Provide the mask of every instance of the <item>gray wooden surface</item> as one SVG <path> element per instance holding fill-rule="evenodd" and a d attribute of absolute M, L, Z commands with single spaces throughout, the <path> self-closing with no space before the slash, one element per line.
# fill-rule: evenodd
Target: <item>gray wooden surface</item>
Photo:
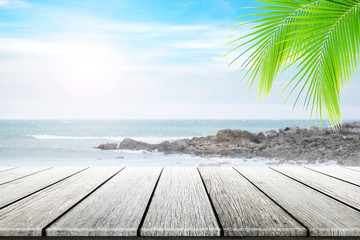
<path fill-rule="evenodd" d="M 48 167 L 22 167 L 20 168 L 16 168 L 10 169 L 2 173 L 2 175 L 0 172 L 0 185 L 8 182 L 12 181 L 28 176 L 32 175 L 50 168 Z"/>
<path fill-rule="evenodd" d="M 15 172 L 26 173 L 27 169 L 17 168 L 0 172 L 0 178 L 12 180 L 0 185 L 0 236 L 48 236 L 133 236 L 137 235 L 148 236 L 179 236 L 183 237 L 210 236 L 219 236 L 222 232 L 227 236 L 302 236 L 308 232 L 313 236 L 360 236 L 360 211 L 354 208 L 358 201 L 360 187 L 345 181 L 350 180 L 360 172 L 343 168 L 329 170 L 323 169 L 324 174 L 313 170 L 302 168 L 277 168 L 281 173 L 269 168 L 165 168 L 161 174 L 161 168 L 60 168 L 55 167 L 14 180 Z M 329 176 L 336 173 L 342 180 Z M 345 170 L 352 173 L 340 175 Z"/>
<path fill-rule="evenodd" d="M 359 186 L 360 186 L 360 172 L 357 172 L 350 169 L 339 167 L 306 167 L 313 170 L 339 179 L 345 181 L 355 184 Z"/>
<path fill-rule="evenodd" d="M 6 208 L 0 210 L 0 236 L 41 236 L 43 229 L 62 214 L 97 187 L 116 173 L 120 169 L 114 168 L 101 168 L 93 169 L 89 168 L 67 179 L 34 194 L 22 200 L 17 202 Z"/>
<path fill-rule="evenodd" d="M 46 235 L 51 236 L 136 236 L 142 218 L 144 214 L 152 193 L 161 171 L 161 168 L 127 168 L 123 170 L 98 190 L 70 211 L 49 227 L 46 231 Z"/>
<path fill-rule="evenodd" d="M 141 231 L 141 236 L 220 236 L 220 230 L 209 200 L 197 169 L 191 167 L 185 168 L 175 167 L 164 169 L 156 190 L 145 218 Z"/>
<path fill-rule="evenodd" d="M 315 189 L 358 209 L 360 212 L 360 187 L 348 183 L 334 178 L 305 168 L 281 167 L 277 167 L 276 170 L 301 182 Z"/>
<path fill-rule="evenodd" d="M 6 171 L 12 169 L 17 167 L 0 167 L 0 172 Z"/>
<path fill-rule="evenodd" d="M 360 236 L 360 212 L 334 200 L 300 183 L 269 168 L 244 168 L 236 167 L 237 170 L 252 182 L 271 198 L 279 204 L 288 212 L 308 228 L 311 236 Z"/>
<path fill-rule="evenodd" d="M 80 171 L 85 168 L 73 167 L 67 168 L 53 168 L 24 178 L 9 182 L 0 186 L 0 192 L 1 196 L 0 201 L 0 208 L 3 208 L 4 206 L 24 197 L 37 191 L 52 184 Z"/>
<path fill-rule="evenodd" d="M 360 172 L 360 167 L 346 167 L 346 168 L 356 171 Z"/>
<path fill-rule="evenodd" d="M 199 169 L 218 215 L 223 228 L 225 236 L 306 236 L 308 230 L 302 226 L 282 209 L 237 172 L 232 168 L 211 168 L 205 167 Z"/>

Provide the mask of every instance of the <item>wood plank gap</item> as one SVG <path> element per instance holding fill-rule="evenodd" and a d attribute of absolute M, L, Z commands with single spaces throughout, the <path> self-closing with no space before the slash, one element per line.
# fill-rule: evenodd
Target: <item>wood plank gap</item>
<path fill-rule="evenodd" d="M 299 183 L 303 184 L 303 185 L 312 189 L 330 198 L 355 210 L 360 212 L 360 209 L 357 208 L 338 199 L 332 196 L 317 189 L 298 180 L 297 179 L 290 176 L 271 167 L 269 167 L 270 169 L 275 171 L 293 180 L 298 182 Z"/>
<path fill-rule="evenodd" d="M 150 197 L 146 207 L 142 218 L 140 222 L 139 226 L 137 230 L 137 237 L 140 237 L 141 235 L 141 229 L 145 220 L 147 214 L 152 200 L 157 187 L 161 177 L 162 173 L 164 169 L 164 167 L 163 167 L 160 172 L 159 176 L 156 182 L 153 190 Z"/>
<path fill-rule="evenodd" d="M 50 168 L 43 169 L 36 172 L 31 173 L 27 175 L 22 176 L 15 179 L 13 179 L 9 181 L 1 183 L 0 184 L 1 185 L 9 183 L 13 181 L 15 181 L 23 178 L 29 176 L 34 175 L 34 174 L 42 172 L 50 169 L 54 167 L 48 167 Z"/>
<path fill-rule="evenodd" d="M 0 210 L 5 208 L 15 203 L 32 195 L 43 190 L 56 184 L 73 176 L 83 171 L 84 171 L 90 167 L 87 167 L 83 169 L 68 176 L 59 180 L 44 187 L 35 191 L 24 196 L 9 203 L 1 207 L 0 206 Z"/>
<path fill-rule="evenodd" d="M 217 222 L 199 175 L 197 171 L 196 167 L 165 167 L 152 200 L 141 230 L 141 236 L 167 236 L 171 237 L 184 236 L 220 236 L 220 229 Z"/>
<path fill-rule="evenodd" d="M 198 167 L 197 166 L 197 170 L 199 174 L 204 187 L 209 200 L 211 206 L 213 211 L 218 225 L 220 229 L 220 237 L 223 237 L 224 236 L 224 232 L 223 227 L 220 221 L 220 219 L 214 205 L 207 188 L 204 181 L 203 177 L 200 172 Z"/>
<path fill-rule="evenodd" d="M 304 168 L 311 170 L 324 175 L 334 178 L 338 180 L 340 180 L 349 184 L 350 184 L 360 187 L 360 185 L 346 180 L 330 175 L 323 172 L 318 171 L 315 169 L 309 168 L 305 166 Z"/>
<path fill-rule="evenodd" d="M 10 167 L 10 168 L 2 170 L 0 170 L 0 172 L 4 172 L 10 170 L 18 168 L 19 167 Z"/>
<path fill-rule="evenodd" d="M 69 237 L 65 236 L 49 236 L 45 237 L 39 236 L 24 237 L 14 236 L 5 236 L 0 238 L 3 240 L 45 240 L 43 239 L 52 240 L 220 240 L 218 239 L 225 240 L 360 240 L 360 237 L 356 236 L 328 237 L 317 237 L 319 236 L 308 237 L 300 236 L 296 237 L 274 236 L 268 237 L 264 236 L 260 236 L 252 237 L 251 236 L 245 237 L 241 236 L 237 237 L 233 236 L 217 237 L 188 237 L 190 236 L 184 237 L 168 237 L 164 236 L 154 237 L 148 237 L 126 236 L 117 237 L 109 236 L 90 236 L 92 237 L 84 236 L 73 236 Z"/>
<path fill-rule="evenodd" d="M 343 167 L 345 168 L 353 171 L 360 172 L 360 170 L 355 169 L 350 167 Z"/>
<path fill-rule="evenodd" d="M 260 188 L 255 184 L 239 171 L 234 167 L 232 168 L 237 172 L 249 182 L 261 192 L 266 196 L 273 202 L 283 210 L 290 216 L 298 223 L 303 227 L 306 229 L 306 237 L 309 237 L 310 235 L 310 231 L 308 227 L 306 226 L 294 216 L 288 211 L 284 208 L 277 202 L 266 193 Z"/>
<path fill-rule="evenodd" d="M 41 236 L 43 237 L 47 236 L 46 233 L 46 229 L 49 227 L 63 216 L 68 213 L 68 212 L 79 204 L 89 196 L 105 184 L 114 177 L 126 167 L 124 167 L 122 168 L 99 185 L 87 194 L 77 202 L 69 208 L 48 224 L 43 228 L 42 227 L 42 232 Z"/>

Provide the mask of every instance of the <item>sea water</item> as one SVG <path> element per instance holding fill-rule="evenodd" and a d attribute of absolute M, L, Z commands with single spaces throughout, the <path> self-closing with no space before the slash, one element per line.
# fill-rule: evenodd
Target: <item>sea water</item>
<path fill-rule="evenodd" d="M 173 141 L 179 139 L 215 135 L 220 129 L 243 129 L 254 133 L 296 125 L 303 128 L 321 124 L 317 121 L 301 120 L 0 120 L 0 166 L 254 166 L 276 164 L 278 159 L 252 158 L 237 158 L 203 157 L 184 154 L 176 154 L 166 155 L 162 153 L 141 151 L 117 150 L 106 151 L 92 148 L 102 143 L 119 143 L 125 138 L 131 138 L 149 143 L 159 143 L 166 140 Z"/>

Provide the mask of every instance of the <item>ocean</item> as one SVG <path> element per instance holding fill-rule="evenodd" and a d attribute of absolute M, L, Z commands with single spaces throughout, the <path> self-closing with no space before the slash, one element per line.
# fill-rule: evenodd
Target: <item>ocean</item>
<path fill-rule="evenodd" d="M 125 138 L 131 138 L 150 143 L 159 143 L 166 140 L 173 141 L 178 139 L 214 135 L 221 129 L 240 129 L 249 131 L 254 133 L 273 129 L 277 130 L 283 127 L 296 125 L 303 128 L 321 124 L 317 121 L 301 120 L 0 120 L 0 166 L 260 166 L 278 163 L 278 159 L 250 158 L 236 158 L 202 157 L 183 154 L 166 155 L 158 152 L 132 151 L 123 151 L 119 150 L 107 151 L 92 148 L 102 143 L 119 143 Z"/>

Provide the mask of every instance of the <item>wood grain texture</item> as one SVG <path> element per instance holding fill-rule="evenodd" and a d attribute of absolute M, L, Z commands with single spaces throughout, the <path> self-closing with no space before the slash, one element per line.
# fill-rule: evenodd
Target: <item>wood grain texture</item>
<path fill-rule="evenodd" d="M 307 229 L 302 226 L 282 209 L 237 172 L 232 168 L 213 168 L 205 167 L 199 169 L 222 225 L 225 236 L 307 236 Z"/>
<path fill-rule="evenodd" d="M 300 183 L 269 168 L 244 168 L 236 167 L 236 169 L 264 192 L 309 229 L 310 236 L 360 236 L 360 212 L 334 200 Z"/>
<path fill-rule="evenodd" d="M 126 168 L 105 184 L 99 189 L 49 227 L 46 230 L 46 235 L 51 236 L 136 236 L 142 218 L 144 214 L 152 193 L 161 171 L 161 168 L 151 168 L 153 167 L 143 168 Z"/>
<path fill-rule="evenodd" d="M 17 168 L 15 167 L 0 167 L 0 175 L 2 171 L 3 172 L 11 169 Z"/>
<path fill-rule="evenodd" d="M 197 169 L 192 167 L 183 168 L 179 167 L 165 168 L 158 184 L 142 227 L 140 231 L 142 236 L 220 236 L 220 229 L 201 179 Z"/>
<path fill-rule="evenodd" d="M 15 201 L 35 192 L 52 184 L 63 179 L 84 169 L 84 168 L 75 167 L 54 168 L 20 179 L 10 182 L 6 184 L 0 185 L 0 196 L 1 194 L 0 203 L 0 209 L 7 205 Z"/>
<path fill-rule="evenodd" d="M 0 175 L 0 185 L 12 181 L 25 177 L 32 175 L 45 170 L 50 169 L 49 167 L 21 167 L 17 168 L 14 168 L 4 172 L 1 174 Z"/>
<path fill-rule="evenodd" d="M 350 169 L 339 167 L 306 167 L 308 168 L 326 175 L 346 181 L 356 185 L 360 186 L 360 172 L 353 171 Z"/>
<path fill-rule="evenodd" d="M 297 167 L 277 167 L 276 170 L 305 184 L 336 199 L 337 199 L 359 210 L 360 212 L 360 189 L 359 187 L 334 178 L 305 168 Z"/>
<path fill-rule="evenodd" d="M 360 167 L 345 167 L 348 169 L 354 170 L 355 171 L 360 172 Z"/>
<path fill-rule="evenodd" d="M 0 236 L 41 236 L 43 229 L 62 214 L 96 188 L 120 170 L 116 168 L 99 168 L 93 169 L 89 168 L 75 175 L 34 194 L 11 205 L 5 208 L 0 210 Z"/>

